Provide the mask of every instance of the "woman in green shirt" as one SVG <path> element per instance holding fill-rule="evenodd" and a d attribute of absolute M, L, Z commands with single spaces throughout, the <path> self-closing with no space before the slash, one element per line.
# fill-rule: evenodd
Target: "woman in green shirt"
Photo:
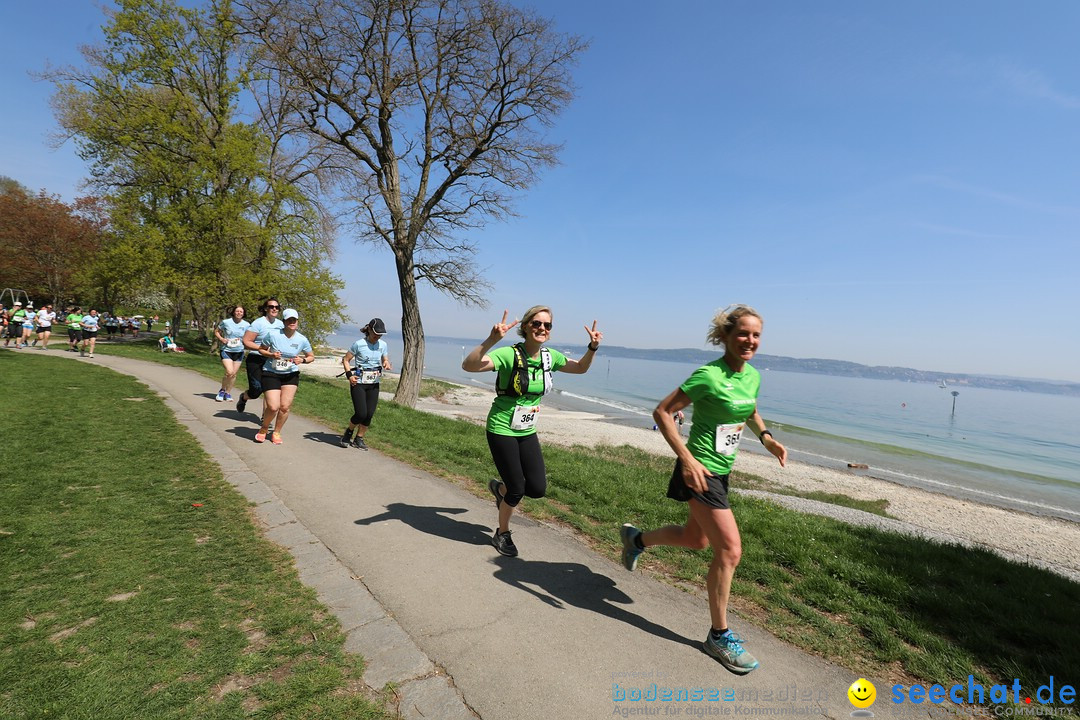
<path fill-rule="evenodd" d="M 647 546 L 663 545 L 702 549 L 711 546 L 714 554 L 706 580 L 712 628 L 703 645 L 705 651 L 734 673 L 745 674 L 758 667 L 758 660 L 742 647 L 742 638 L 728 630 L 727 608 L 732 578 L 741 557 L 741 536 L 727 497 L 729 475 L 747 426 L 784 466 L 788 452 L 768 431 L 756 407 L 761 375 L 748 363 L 759 347 L 763 321 L 755 309 L 738 304 L 715 315 L 707 341 L 724 347 L 724 356 L 698 369 L 680 386 L 660 402 L 653 414 L 654 420 L 678 459 L 670 481 L 667 497 L 689 504 L 689 518 L 684 526 L 673 525 L 646 532 L 626 523 L 621 529 L 624 567 L 635 570 L 638 558 Z M 689 436 L 684 444 L 673 416 L 693 403 L 693 422 Z"/>
<path fill-rule="evenodd" d="M 497 371 L 496 396 L 489 412 L 486 425 L 488 444 L 501 480 L 493 479 L 488 486 L 495 498 L 500 521 L 491 543 L 501 554 L 512 557 L 518 554 L 509 529 L 509 520 L 523 497 L 541 498 L 546 493 L 546 472 L 535 428 L 542 396 L 551 390 L 553 372 L 559 371 L 575 374 L 587 373 L 603 336 L 593 320 L 592 328 L 584 327 L 590 338 L 587 350 L 580 360 L 570 359 L 558 351 L 544 347 L 553 328 L 551 308 L 539 305 L 527 309 L 519 325 L 517 320 L 507 324 L 507 311 L 493 327 L 488 337 L 463 360 L 462 367 L 467 372 Z M 492 349 L 515 325 L 524 341 L 514 346 Z"/>

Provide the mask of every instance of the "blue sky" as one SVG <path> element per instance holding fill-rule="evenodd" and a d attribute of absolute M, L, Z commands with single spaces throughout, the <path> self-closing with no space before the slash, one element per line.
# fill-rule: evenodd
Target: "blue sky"
<path fill-rule="evenodd" d="M 431 291 L 422 292 L 422 313 L 428 334 L 481 338 L 507 307 L 513 315 L 538 302 L 555 308 L 554 342 L 585 342 L 582 324 L 597 319 L 608 343 L 637 347 L 700 347 L 713 310 L 738 301 L 754 305 L 766 319 L 761 352 L 954 372 L 986 373 L 1080 381 L 1080 57 L 1076 50 L 1080 5 L 1074 2 L 651 2 L 550 0 L 534 4 L 563 31 L 583 35 L 593 43 L 576 71 L 577 98 L 549 135 L 565 145 L 560 162 L 515 205 L 520 216 L 475 234 L 486 276 L 494 285 L 488 310 L 466 309 Z M 51 86 L 31 79 L 28 72 L 79 60 L 77 46 L 98 41 L 102 12 L 91 2 L 4 3 L 0 13 L 1 87 L 9 108 L 0 117 L 0 173 L 71 200 L 86 169 L 70 147 L 49 149 Z M 354 320 L 379 315 L 395 328 L 401 313 L 389 250 L 354 244 L 344 229 L 336 264 Z"/>

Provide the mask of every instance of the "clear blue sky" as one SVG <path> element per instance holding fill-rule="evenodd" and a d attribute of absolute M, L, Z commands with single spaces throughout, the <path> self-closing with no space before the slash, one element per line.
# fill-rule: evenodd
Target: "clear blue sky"
<path fill-rule="evenodd" d="M 644 2 L 620 0 L 549 0 L 535 5 L 562 30 L 586 36 L 593 43 L 577 71 L 578 97 L 550 133 L 565 145 L 561 162 L 516 204 L 520 217 L 477 233 L 486 274 L 494 286 L 488 311 L 467 310 L 428 290 L 421 295 L 427 334 L 481 338 L 506 307 L 515 315 L 536 302 L 555 309 L 554 342 L 585 342 L 582 324 L 597 319 L 608 343 L 637 347 L 700 347 L 712 311 L 737 301 L 757 306 L 766 320 L 761 352 L 954 372 L 986 373 L 1080 381 L 1080 56 L 1080 3 L 1058 0 L 1043 2 Z M 51 151 L 46 136 L 56 128 L 48 103 L 51 87 L 27 76 L 47 63 L 78 62 L 77 46 L 98 41 L 102 12 L 90 2 L 3 3 L 0 19 L 4 113 L 0 114 L 0 174 L 72 199 L 85 170 L 70 146 Z M 379 316 L 399 326 L 400 308 L 390 252 L 356 245 L 345 235 L 336 264 L 354 320 Z"/>

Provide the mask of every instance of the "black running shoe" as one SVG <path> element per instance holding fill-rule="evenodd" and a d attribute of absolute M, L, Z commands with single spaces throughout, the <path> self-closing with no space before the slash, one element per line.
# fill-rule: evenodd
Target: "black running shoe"
<path fill-rule="evenodd" d="M 236 404 L 236 409 L 238 413 L 243 413 L 245 409 L 247 400 L 246 395 L 242 392 Z"/>
<path fill-rule="evenodd" d="M 489 481 L 488 487 L 494 497 L 497 510 L 501 509 L 502 498 L 499 492 L 499 486 L 502 484 L 500 479 L 494 478 Z"/>
<path fill-rule="evenodd" d="M 350 444 L 350 434 L 347 430 L 340 439 L 339 442 L 340 447 L 344 448 L 348 448 Z"/>
<path fill-rule="evenodd" d="M 502 533 L 496 530 L 491 542 L 498 552 L 504 556 L 515 557 L 518 555 L 518 551 L 511 537 L 511 531 L 507 531 Z"/>
<path fill-rule="evenodd" d="M 358 449 L 365 450 L 369 450 L 362 436 L 357 435 L 353 437 L 352 446 Z"/>

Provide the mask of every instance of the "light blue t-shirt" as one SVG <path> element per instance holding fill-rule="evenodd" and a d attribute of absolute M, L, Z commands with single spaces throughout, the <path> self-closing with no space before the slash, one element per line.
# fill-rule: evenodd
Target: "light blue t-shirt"
<path fill-rule="evenodd" d="M 369 343 L 364 339 L 359 339 L 350 347 L 349 352 L 354 355 L 353 362 L 354 368 L 364 370 L 380 369 L 382 365 L 382 357 L 388 355 L 388 347 L 386 342 L 380 339 L 373 343 Z"/>
<path fill-rule="evenodd" d="M 95 332 L 99 329 L 99 317 L 88 314 L 82 317 L 81 323 L 84 330 Z"/>
<path fill-rule="evenodd" d="M 256 336 L 255 340 L 256 344 L 261 345 L 265 343 L 267 334 L 273 331 L 280 332 L 284 330 L 284 324 L 282 320 L 278 319 L 271 322 L 266 316 L 262 316 L 251 323 L 247 330 L 249 332 L 255 332 Z"/>
<path fill-rule="evenodd" d="M 232 352 L 241 352 L 245 349 L 242 343 L 243 334 L 251 327 L 251 323 L 243 319 L 238 323 L 231 318 L 226 318 L 220 322 L 218 328 L 221 334 L 226 340 L 226 349 Z"/>
<path fill-rule="evenodd" d="M 310 342 L 302 333 L 295 332 L 290 339 L 284 332 L 269 332 L 261 344 L 272 352 L 281 352 L 281 361 L 288 361 L 286 365 L 273 358 L 267 358 L 262 371 L 283 375 L 287 375 L 300 371 L 300 366 L 292 363 L 291 359 L 299 356 L 303 356 L 314 351 Z"/>

